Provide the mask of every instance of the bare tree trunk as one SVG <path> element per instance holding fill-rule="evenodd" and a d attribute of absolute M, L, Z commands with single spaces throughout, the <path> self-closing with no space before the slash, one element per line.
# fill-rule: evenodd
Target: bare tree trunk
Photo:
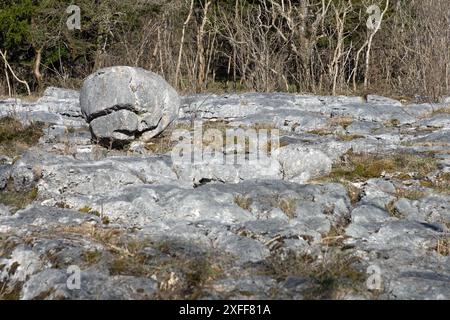
<path fill-rule="evenodd" d="M 183 25 L 182 30 L 182 34 L 180 42 L 180 48 L 179 50 L 177 63 L 175 75 L 175 86 L 178 86 L 178 79 L 180 71 L 181 62 L 183 49 L 184 43 L 185 38 L 186 28 L 191 18 L 193 12 L 194 0 L 191 0 L 189 12 L 187 17 Z"/>
<path fill-rule="evenodd" d="M 198 67 L 198 91 L 204 90 L 205 74 L 206 65 L 205 67 L 206 60 L 205 58 L 204 39 L 205 27 L 208 20 L 208 10 L 211 4 L 211 0 L 207 0 L 205 4 L 203 11 L 203 17 L 202 22 L 199 28 L 197 38 L 197 45 Z"/>
<path fill-rule="evenodd" d="M 36 49 L 35 50 L 35 58 L 33 66 L 33 73 L 40 87 L 43 79 L 43 77 L 40 71 L 40 66 L 42 58 L 42 52 L 43 48 L 38 48 Z"/>
<path fill-rule="evenodd" d="M 386 5 L 384 10 L 381 14 L 380 19 L 376 27 L 373 31 L 369 36 L 367 43 L 366 59 L 365 64 L 364 88 L 366 90 L 367 90 L 369 82 L 370 68 L 370 56 L 372 45 L 373 39 L 377 32 L 380 30 L 382 21 L 384 16 L 388 9 L 389 5 L 389 0 L 386 0 Z"/>
<path fill-rule="evenodd" d="M 26 89 L 27 89 L 28 95 L 31 95 L 30 87 L 29 87 L 28 83 L 24 80 L 19 79 L 14 72 L 7 60 L 6 53 L 1 50 L 0 49 L 0 54 L 2 57 L 4 61 L 5 67 L 5 69 L 8 68 L 14 78 L 19 82 L 25 85 Z M 11 95 L 11 91 L 9 87 L 9 92 Z M 8 81 L 9 83 L 9 80 Z"/>
<path fill-rule="evenodd" d="M 7 61 L 6 60 L 4 61 L 5 67 L 4 72 L 5 70 L 5 76 L 8 88 L 8 96 L 11 97 L 12 95 L 11 86 L 8 73 Z"/>
<path fill-rule="evenodd" d="M 335 18 L 337 33 L 337 41 L 335 50 L 333 55 L 333 59 L 329 67 L 329 72 L 332 79 L 332 94 L 336 96 L 337 86 L 337 81 L 339 76 L 340 66 L 340 62 L 342 55 L 343 50 L 344 34 L 344 29 L 345 23 L 348 7 L 342 8 L 344 9 L 334 6 Z M 341 16 L 341 9 L 343 10 L 342 17 Z"/>

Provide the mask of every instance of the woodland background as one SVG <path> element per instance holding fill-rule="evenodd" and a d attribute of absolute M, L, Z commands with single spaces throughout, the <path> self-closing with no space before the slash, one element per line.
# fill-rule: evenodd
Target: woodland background
<path fill-rule="evenodd" d="M 416 97 L 431 100 L 450 93 L 450 0 L 203 0 L 85 0 L 67 1 L 45 0 L 0 0 L 0 95 L 26 94 L 28 85 L 32 94 L 40 93 L 46 86 L 53 85 L 70 88 L 79 88 L 84 78 L 97 69 L 113 65 L 139 66 L 157 72 L 182 93 L 250 91 L 268 92 L 277 91 L 323 94 L 364 94 L 369 92 L 403 98 Z M 81 7 L 81 30 L 70 31 L 65 24 L 69 15 L 65 10 L 71 3 Z M 366 25 L 369 15 L 365 10 L 374 3 L 381 8 L 383 18 L 380 30 L 369 30 Z"/>

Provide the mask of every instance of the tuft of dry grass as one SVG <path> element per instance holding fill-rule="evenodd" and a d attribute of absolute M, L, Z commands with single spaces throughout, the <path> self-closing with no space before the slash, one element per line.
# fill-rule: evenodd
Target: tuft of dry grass
<path fill-rule="evenodd" d="M 365 278 L 364 274 L 358 270 L 355 266 L 359 261 L 354 255 L 343 253 L 338 250 L 329 250 L 322 259 L 316 259 L 308 255 L 298 255 L 291 253 L 284 257 L 275 254 L 267 259 L 262 272 L 275 278 L 279 281 L 283 281 L 292 276 L 305 278 L 311 280 L 311 285 L 303 292 L 305 299 L 337 299 L 342 298 L 345 294 L 353 292 L 358 292 L 364 284 Z"/>
<path fill-rule="evenodd" d="M 355 120 L 351 117 L 339 116 L 337 117 L 333 117 L 329 120 L 329 124 L 332 126 L 341 126 L 345 129 L 347 129 L 354 121 Z"/>
<path fill-rule="evenodd" d="M 23 284 L 21 283 L 17 283 L 11 288 L 7 288 L 7 283 L 3 282 L 0 281 L 0 301 L 4 300 L 6 301 L 11 300 L 11 301 L 20 299 L 20 293 L 22 289 Z"/>
<path fill-rule="evenodd" d="M 338 134 L 337 137 L 339 140 L 344 141 L 351 141 L 364 138 L 364 136 L 355 134 Z"/>
<path fill-rule="evenodd" d="M 252 203 L 252 199 L 246 196 L 238 195 L 234 197 L 234 203 L 236 204 L 243 209 L 249 211 Z"/>
<path fill-rule="evenodd" d="M 88 206 L 85 206 L 77 210 L 81 213 L 87 214 L 94 215 L 98 217 L 102 216 L 101 215 L 100 212 L 97 211 L 92 209 L 92 208 Z"/>
<path fill-rule="evenodd" d="M 85 214 L 93 215 L 100 218 L 103 224 L 108 225 L 110 222 L 109 218 L 105 215 L 96 210 L 93 210 L 92 208 L 88 206 L 81 207 L 83 208 L 78 209 L 79 212 Z M 62 205 L 62 208 L 64 208 L 64 204 L 57 203 L 59 204 L 57 205 Z"/>
<path fill-rule="evenodd" d="M 23 191 L 7 190 L 0 193 L 0 203 L 12 208 L 13 212 L 24 208 L 33 202 L 37 198 L 38 192 L 38 188 L 33 188 L 28 191 Z"/>
<path fill-rule="evenodd" d="M 96 250 L 94 251 L 87 251 L 83 253 L 82 258 L 85 263 L 89 266 L 95 265 L 96 264 L 101 260 L 102 256 L 103 255 L 101 251 Z"/>
<path fill-rule="evenodd" d="M 445 107 L 441 109 L 439 109 L 433 112 L 433 115 L 442 114 L 450 114 L 450 106 L 446 106 L 448 107 Z"/>
<path fill-rule="evenodd" d="M 397 127 L 401 124 L 399 120 L 397 119 L 391 119 L 385 122 L 386 127 L 387 126 L 392 127 Z"/>
<path fill-rule="evenodd" d="M 414 189 L 397 188 L 396 193 L 397 198 L 405 198 L 411 200 L 419 200 L 425 197 L 426 195 L 426 193 L 420 190 Z"/>
<path fill-rule="evenodd" d="M 442 172 L 437 175 L 433 181 L 429 179 L 424 179 L 420 181 L 420 185 L 423 187 L 429 188 L 439 193 L 448 194 L 450 194 L 450 172 Z"/>
<path fill-rule="evenodd" d="M 250 126 L 231 126 L 228 121 L 203 121 L 202 124 L 203 137 L 201 142 L 203 147 L 213 147 L 220 148 L 225 147 L 227 140 L 227 131 L 232 130 L 244 130 L 244 132 L 249 129 L 255 130 L 257 132 L 260 130 L 271 130 L 276 129 L 273 124 L 267 123 L 256 123 Z M 177 130 L 186 130 L 191 133 L 193 138 L 194 123 L 177 123 L 172 125 L 161 134 L 153 138 L 147 142 L 145 147 L 150 153 L 157 154 L 164 154 L 170 152 L 178 142 L 172 140 L 172 134 Z M 218 141 L 214 141 L 213 137 L 204 134 L 211 130 L 217 130 L 221 136 L 222 140 L 222 145 L 217 145 Z M 250 144 L 247 137 L 245 140 L 245 146 L 242 146 L 242 150 L 248 153 Z M 271 148 L 271 140 L 266 147 L 270 152 Z M 281 146 L 285 146 L 287 144 L 281 144 Z M 191 142 L 195 143 L 197 142 L 193 141 Z"/>
<path fill-rule="evenodd" d="M 280 198 L 278 201 L 278 208 L 283 211 L 284 214 L 291 219 L 295 218 L 298 201 L 297 199 L 290 197 L 286 197 L 284 198 Z"/>
<path fill-rule="evenodd" d="M 392 174 L 398 177 L 403 177 L 412 173 L 418 178 L 423 177 L 437 169 L 436 160 L 430 156 L 401 154 L 385 155 L 361 154 L 356 154 L 350 151 L 334 166 L 330 177 L 337 178 L 343 178 L 350 181 L 364 180 L 381 177 L 384 174 Z"/>
<path fill-rule="evenodd" d="M 322 235 L 322 238 L 321 243 L 326 246 L 329 247 L 333 247 L 342 248 L 344 245 L 344 241 L 347 237 L 348 238 L 345 234 L 345 228 L 343 225 L 339 226 L 332 225 L 328 233 Z"/>
<path fill-rule="evenodd" d="M 433 186 L 435 190 L 441 193 L 450 194 L 450 172 L 445 172 L 447 173 L 443 173 L 439 174 L 435 181 Z"/>
<path fill-rule="evenodd" d="M 430 155 L 416 155 L 400 154 L 384 155 L 362 154 L 356 154 L 351 151 L 341 157 L 340 161 L 334 164 L 332 171 L 329 176 L 317 180 L 316 182 L 321 183 L 327 182 L 340 183 L 346 188 L 352 204 L 356 204 L 361 199 L 361 190 L 354 185 L 372 178 L 379 178 L 386 174 L 390 174 L 395 178 L 401 180 L 409 180 L 412 178 L 423 179 L 429 174 L 437 170 L 437 164 L 435 159 Z M 396 196 L 399 198 L 404 198 L 412 200 L 418 200 L 426 196 L 425 192 L 415 189 L 397 189 Z M 450 183 L 446 184 L 444 179 L 435 181 L 441 181 L 441 192 L 445 192 L 447 184 L 447 190 Z M 436 189 L 438 187 L 433 185 Z"/>
<path fill-rule="evenodd" d="M 210 282 L 222 276 L 223 272 L 222 263 L 227 263 L 225 259 L 219 258 L 208 253 L 203 253 L 196 255 L 189 254 L 178 248 L 176 244 L 165 242 L 154 242 L 149 239 L 129 239 L 123 230 L 112 228 L 95 226 L 86 223 L 79 226 L 63 227 L 53 230 L 49 236 L 61 238 L 69 237 L 74 238 L 80 237 L 101 245 L 108 254 L 100 251 L 88 251 L 83 254 L 82 258 L 87 265 L 93 265 L 104 259 L 107 267 L 111 275 L 117 275 L 151 277 L 157 280 L 159 285 L 159 290 L 154 298 L 161 299 L 194 299 L 199 297 Z M 145 249 L 150 247 L 158 251 L 161 255 L 161 259 L 151 258 L 145 253 Z"/>
<path fill-rule="evenodd" d="M 448 257 L 449 255 L 450 257 L 450 237 L 446 236 L 448 237 L 442 237 L 438 239 L 436 245 L 433 249 L 435 251 L 440 255 Z"/>
<path fill-rule="evenodd" d="M 404 218 L 398 211 L 395 207 L 395 204 L 396 200 L 392 200 L 394 201 L 391 201 L 387 204 L 386 204 L 385 208 L 388 213 L 393 217 L 401 219 Z"/>
<path fill-rule="evenodd" d="M 156 298 L 165 300 L 170 299 L 196 299 L 200 298 L 205 288 L 214 280 L 222 277 L 223 273 L 222 267 L 208 255 L 201 255 L 194 258 L 180 256 L 158 266 L 157 272 L 159 277 L 159 291 Z"/>
<path fill-rule="evenodd" d="M 41 123 L 32 123 L 26 126 L 22 125 L 19 121 L 11 117 L 5 117 L 0 119 L 0 154 L 3 154 L 13 158 L 21 154 L 32 146 L 36 145 L 43 134 L 44 125 Z"/>
<path fill-rule="evenodd" d="M 333 132 L 331 130 L 327 129 L 313 129 L 315 130 L 311 130 L 306 133 L 322 136 L 324 136 L 333 134 Z"/>

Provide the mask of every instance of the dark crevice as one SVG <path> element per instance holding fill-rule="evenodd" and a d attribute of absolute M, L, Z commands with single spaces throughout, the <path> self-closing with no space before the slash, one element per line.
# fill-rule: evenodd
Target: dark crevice
<path fill-rule="evenodd" d="M 205 185 L 209 183 L 214 183 L 221 182 L 219 183 L 224 183 L 226 182 L 220 179 L 213 179 L 207 178 L 203 178 L 199 180 L 199 182 L 194 184 L 194 188 L 197 188 L 201 186 Z"/>
<path fill-rule="evenodd" d="M 88 122 L 90 122 L 97 118 L 104 116 L 105 116 L 114 112 L 122 110 L 127 110 L 132 112 L 137 113 L 133 106 L 130 104 L 119 104 L 114 106 L 91 114 L 88 118 Z"/>
<path fill-rule="evenodd" d="M 121 133 L 129 136 L 133 136 L 134 138 L 135 134 L 135 131 L 124 130 L 119 129 L 112 131 L 115 133 Z"/>
<path fill-rule="evenodd" d="M 130 141 L 119 140 L 110 138 L 100 138 L 102 139 L 97 139 L 96 142 L 99 145 L 108 149 L 112 149 L 123 150 L 127 149 L 130 143 Z"/>

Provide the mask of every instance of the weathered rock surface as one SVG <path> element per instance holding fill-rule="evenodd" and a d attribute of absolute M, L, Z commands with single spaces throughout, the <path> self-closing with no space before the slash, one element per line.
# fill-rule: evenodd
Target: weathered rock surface
<path fill-rule="evenodd" d="M 79 94 L 77 91 L 50 87 L 45 90 L 42 98 L 35 102 L 29 102 L 14 98 L 0 101 L 0 117 L 13 116 L 25 124 L 31 121 L 35 121 L 43 122 L 50 125 L 56 125 L 74 128 L 85 127 L 86 123 L 82 116 L 79 101 Z"/>
<path fill-rule="evenodd" d="M 31 103 L 11 99 L 0 101 L 0 117 L 13 115 L 23 122 L 43 121 L 46 127 L 38 145 L 13 160 L 0 154 L 0 297 L 23 299 L 148 299 L 168 298 L 305 299 L 313 298 L 352 299 L 450 299 L 450 157 L 448 107 L 445 103 L 404 105 L 398 101 L 378 96 L 356 97 L 328 97 L 282 94 L 261 94 L 197 95 L 182 97 L 179 120 L 177 94 L 159 78 L 143 70 L 116 68 L 101 71 L 89 78 L 81 94 L 82 109 L 77 91 L 51 88 L 37 102 Z M 125 151 L 98 146 L 91 136 L 122 141 L 151 137 L 170 125 L 183 128 L 194 120 L 208 122 L 208 127 L 280 129 L 280 146 L 265 159 L 245 159 L 246 149 L 223 148 L 223 155 L 244 154 L 244 163 L 225 162 L 206 153 L 199 163 L 173 161 L 167 139 L 135 142 Z M 13 198 L 36 188 L 38 197 L 17 211 L 8 205 Z M 81 286 L 76 290 L 68 283 L 73 266 L 81 271 Z M 352 171 L 347 171 L 355 154 L 366 156 Z M 321 285 L 320 276 L 333 278 L 333 289 Z M 400 158 L 395 168 L 390 160 L 394 154 Z M 426 159 L 409 165 L 411 159 Z M 150 146 L 162 147 L 156 153 Z M 113 86 L 122 88 L 113 94 Z"/>
<path fill-rule="evenodd" d="M 120 141 L 133 141 L 138 135 L 142 140 L 147 140 L 162 132 L 169 124 L 177 118 L 180 101 L 177 93 L 163 78 L 149 71 L 139 68 L 119 66 L 99 70 L 86 79 L 80 93 L 80 103 L 83 114 L 90 124 L 95 139 L 108 139 Z"/>
<path fill-rule="evenodd" d="M 11 173 L 11 165 L 0 165 L 0 190 L 2 190 L 6 188 L 8 180 L 10 179 Z"/>
<path fill-rule="evenodd" d="M 306 148 L 300 145 L 290 145 L 279 149 L 276 157 L 279 160 L 282 167 L 284 178 L 293 182 L 304 183 L 312 179 L 327 176 L 331 171 L 332 165 L 332 161 L 326 154 L 321 151 L 310 148 Z"/>

